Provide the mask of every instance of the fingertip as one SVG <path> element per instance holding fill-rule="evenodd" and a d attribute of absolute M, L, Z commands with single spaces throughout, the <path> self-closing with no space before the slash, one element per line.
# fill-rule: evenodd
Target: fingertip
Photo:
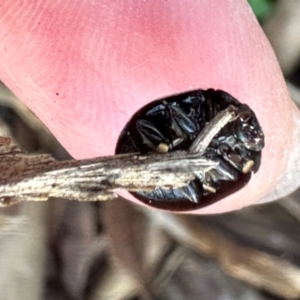
<path fill-rule="evenodd" d="M 267 138 L 260 170 L 243 190 L 209 207 L 202 209 L 196 213 L 217 213 L 240 208 L 255 202 L 275 187 L 276 183 L 288 164 L 288 156 L 293 143 L 289 133 L 295 122 L 290 117 L 291 106 L 285 83 L 274 54 L 246 1 L 187 1 L 144 2 L 128 1 L 101 1 L 92 6 L 87 2 L 66 2 L 61 0 L 51 4 L 32 3 L 21 10 L 17 3 L 10 2 L 1 8 L 0 33 L 2 43 L 0 67 L 3 81 L 31 108 L 75 158 L 83 158 L 113 154 L 119 134 L 132 115 L 146 103 L 165 96 L 197 88 L 213 88 L 225 90 L 241 101 L 248 104 L 256 113 Z M 8 16 L 7 11 L 20 12 Z"/>

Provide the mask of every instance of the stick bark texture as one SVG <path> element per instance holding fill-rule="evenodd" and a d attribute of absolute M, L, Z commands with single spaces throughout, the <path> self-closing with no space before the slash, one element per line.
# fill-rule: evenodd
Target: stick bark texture
<path fill-rule="evenodd" d="M 191 180 L 202 177 L 204 173 L 217 167 L 218 163 L 204 157 L 203 153 L 211 140 L 226 124 L 235 118 L 235 111 L 230 107 L 217 115 L 200 134 L 188 151 L 180 151 L 163 154 L 154 153 L 146 156 L 138 154 L 127 154 L 83 160 L 56 161 L 49 155 L 28 155 L 12 144 L 10 138 L 0 137 L 0 206 L 8 206 L 23 201 L 45 201 L 50 197 L 59 197 L 81 201 L 97 201 L 113 199 L 115 195 L 115 190 L 122 188 L 131 191 L 151 191 L 157 187 L 166 188 L 176 188 L 184 186 Z M 205 145 L 198 148 L 199 142 Z"/>

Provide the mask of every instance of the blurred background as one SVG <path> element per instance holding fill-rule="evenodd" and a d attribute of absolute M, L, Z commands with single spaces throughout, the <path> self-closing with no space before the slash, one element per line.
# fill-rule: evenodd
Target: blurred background
<path fill-rule="evenodd" d="M 0 299 L 11 300 L 82 300 L 120 300 L 167 299 L 235 300 L 300 299 L 300 194 L 297 190 L 294 194 L 274 203 L 247 208 L 237 212 L 213 216 L 194 216 L 176 215 L 142 208 L 120 199 L 104 203 L 88 203 L 72 202 L 65 199 L 53 199 L 44 203 L 25 203 L 0 210 Z M 300 0 L 248 0 L 275 51 L 288 84 L 293 100 L 300 106 Z M 32 153 L 50 153 L 58 160 L 69 159 L 69 155 L 39 120 L 0 82 L 0 136 L 10 136 L 25 150 Z"/>

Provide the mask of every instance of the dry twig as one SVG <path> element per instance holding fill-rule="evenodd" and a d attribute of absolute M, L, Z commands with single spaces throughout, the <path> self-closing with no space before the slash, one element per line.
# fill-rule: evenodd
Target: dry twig
<path fill-rule="evenodd" d="M 235 119 L 236 115 L 235 109 L 230 106 L 215 117 L 199 135 L 188 151 L 180 151 L 164 154 L 153 154 L 145 156 L 137 154 L 127 154 L 76 161 L 72 160 L 60 162 L 56 161 L 49 155 L 27 155 L 11 144 L 11 138 L 0 138 L 0 205 L 5 206 L 22 201 L 44 201 L 51 197 L 63 197 L 71 200 L 88 201 L 107 200 L 115 197 L 114 191 L 120 187 L 131 191 L 145 191 L 152 190 L 159 186 L 163 188 L 176 188 L 186 185 L 189 181 L 201 176 L 206 172 L 217 167 L 218 163 L 202 156 L 212 139 L 226 124 Z"/>

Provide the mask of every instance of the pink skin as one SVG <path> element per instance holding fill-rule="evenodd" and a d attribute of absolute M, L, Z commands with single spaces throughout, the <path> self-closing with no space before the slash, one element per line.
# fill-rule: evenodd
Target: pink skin
<path fill-rule="evenodd" d="M 195 213 L 216 213 L 238 209 L 258 201 L 275 199 L 271 194 L 277 187 L 276 194 L 282 195 L 295 189 L 299 183 L 288 181 L 286 186 L 278 189 L 277 183 L 285 173 L 289 164 L 294 166 L 297 161 L 291 150 L 297 146 L 294 137 L 298 131 L 299 114 L 290 100 L 281 72 L 273 52 L 246 1 L 193 0 L 187 1 L 166 0 L 162 1 L 111 0 L 91 1 L 39 1 L 30 0 L 26 1 L 8 1 L 0 6 L 0 77 L 15 93 L 48 127 L 70 153 L 77 159 L 114 154 L 115 145 L 120 132 L 135 111 L 150 101 L 168 95 L 192 89 L 213 87 L 227 91 L 242 102 L 249 104 L 256 113 L 265 133 L 266 143 L 260 170 L 245 188 L 233 195 Z M 125 191 L 118 192 L 134 201 Z"/>

